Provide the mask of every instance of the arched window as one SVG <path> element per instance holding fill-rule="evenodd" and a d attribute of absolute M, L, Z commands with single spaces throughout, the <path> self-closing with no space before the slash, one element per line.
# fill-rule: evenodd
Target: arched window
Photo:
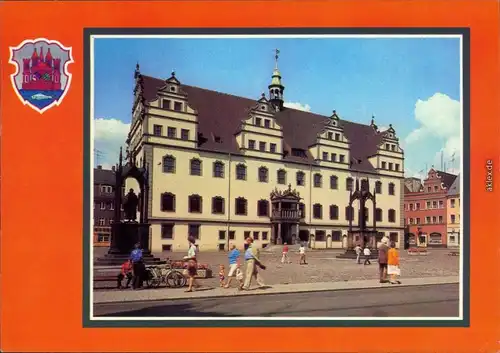
<path fill-rule="evenodd" d="M 388 214 L 388 221 L 391 223 L 395 223 L 396 221 L 396 211 L 393 209 L 389 209 Z"/>
<path fill-rule="evenodd" d="M 338 220 L 339 214 L 338 206 L 336 205 L 330 205 L 330 220 Z"/>
<path fill-rule="evenodd" d="M 220 161 L 215 161 L 213 164 L 213 177 L 218 178 L 224 178 L 224 163 Z"/>
<path fill-rule="evenodd" d="M 224 214 L 225 212 L 225 201 L 223 197 L 217 196 L 212 198 L 212 213 L 215 214 Z"/>
<path fill-rule="evenodd" d="M 194 194 L 195 195 L 190 195 L 188 198 L 188 212 L 191 213 L 202 213 L 202 198 L 200 195 Z"/>
<path fill-rule="evenodd" d="M 269 201 L 265 200 L 259 200 L 257 206 L 257 214 L 259 217 L 264 216 L 269 216 Z"/>
<path fill-rule="evenodd" d="M 283 169 L 279 169 L 277 172 L 277 178 L 278 184 L 286 184 L 286 171 Z"/>
<path fill-rule="evenodd" d="M 322 178 L 321 174 L 317 173 L 315 173 L 314 176 L 314 187 L 318 188 L 322 187 Z"/>
<path fill-rule="evenodd" d="M 388 188 L 389 195 L 395 195 L 395 184 L 393 183 L 389 183 Z"/>
<path fill-rule="evenodd" d="M 193 158 L 190 162 L 190 174 L 194 176 L 201 176 L 202 174 L 202 164 L 201 160 L 197 158 Z"/>
<path fill-rule="evenodd" d="M 166 192 L 161 194 L 161 211 L 168 212 L 175 212 L 175 197 L 174 193 Z"/>
<path fill-rule="evenodd" d="M 382 222 L 383 220 L 383 213 L 382 209 L 378 208 L 376 210 L 376 221 L 378 222 Z"/>
<path fill-rule="evenodd" d="M 239 180 L 246 180 L 247 168 L 244 164 L 238 164 L 236 167 L 236 179 Z"/>
<path fill-rule="evenodd" d="M 338 177 L 334 175 L 333 174 L 330 178 L 330 188 L 335 190 L 338 189 Z"/>
<path fill-rule="evenodd" d="M 375 191 L 377 194 L 381 194 L 382 192 L 382 182 L 380 181 L 376 181 L 375 186 Z"/>
<path fill-rule="evenodd" d="M 313 218 L 318 219 L 322 219 L 322 205 L 317 203 L 313 205 Z"/>
<path fill-rule="evenodd" d="M 304 172 L 300 171 L 299 170 L 296 174 L 296 184 L 299 186 L 304 186 L 305 184 L 305 176 Z"/>
<path fill-rule="evenodd" d="M 167 155 L 163 157 L 163 172 L 166 173 L 175 173 L 176 161 L 175 157 L 174 157 L 170 155 Z"/>
<path fill-rule="evenodd" d="M 362 179 L 361 182 L 361 190 L 364 191 L 369 191 L 369 181 L 366 179 Z"/>
<path fill-rule="evenodd" d="M 353 190 L 353 179 L 351 177 L 347 177 L 349 178 L 346 178 L 346 190 L 349 191 Z"/>
<path fill-rule="evenodd" d="M 247 201 L 246 199 L 242 197 L 239 197 L 235 199 L 235 214 L 238 215 L 247 215 Z"/>
<path fill-rule="evenodd" d="M 258 174 L 259 182 L 268 182 L 268 169 L 265 167 L 260 167 L 258 170 Z"/>

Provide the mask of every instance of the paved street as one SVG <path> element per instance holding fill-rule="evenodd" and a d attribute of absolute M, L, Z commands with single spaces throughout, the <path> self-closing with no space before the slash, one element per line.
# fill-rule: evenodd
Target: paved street
<path fill-rule="evenodd" d="M 280 264 L 281 248 L 277 247 L 270 251 L 263 251 L 261 256 L 267 268 L 262 274 L 266 283 L 270 285 L 283 284 L 329 282 L 378 279 L 378 267 L 376 261 L 372 261 L 372 265 L 366 266 L 356 264 L 355 260 L 337 259 L 336 256 L 344 251 L 337 250 L 307 251 L 307 257 L 308 265 L 298 265 L 298 254 L 291 252 L 290 256 L 293 263 L 289 264 Z M 459 276 L 459 256 L 449 256 L 449 250 L 429 249 L 429 254 L 425 256 L 409 256 L 406 251 L 400 251 L 402 278 L 415 278 L 432 277 Z M 227 264 L 227 252 L 199 252 L 199 263 L 208 263 L 214 272 L 212 278 L 202 280 L 203 285 L 218 287 L 217 273 L 219 264 Z M 166 253 L 174 259 L 181 259 L 184 253 Z M 101 256 L 107 249 L 96 249 L 94 253 L 96 257 Z M 115 282 L 106 284 L 108 288 L 116 286 Z M 111 270 L 110 274 L 116 274 L 119 269 Z M 95 283 L 103 287 L 106 283 Z"/>
<path fill-rule="evenodd" d="M 346 317 L 457 317 L 459 313 L 459 284 L 444 284 L 439 285 L 399 287 L 395 285 L 379 289 L 367 289 L 271 295 L 245 296 L 199 299 L 132 302 L 98 304 L 94 305 L 94 316 L 119 316 L 123 317 L 166 316 L 259 316 L 268 317 L 291 316 Z"/>

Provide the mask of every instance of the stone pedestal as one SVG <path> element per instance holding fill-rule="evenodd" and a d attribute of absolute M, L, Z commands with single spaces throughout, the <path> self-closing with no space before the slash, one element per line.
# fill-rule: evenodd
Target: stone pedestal
<path fill-rule="evenodd" d="M 355 259 L 357 256 L 354 249 L 358 243 L 363 249 L 367 244 L 371 252 L 371 258 L 374 259 L 378 258 L 378 253 L 376 235 L 377 237 L 377 231 L 367 230 L 363 231 L 356 230 L 352 231 L 348 231 L 347 238 L 347 248 L 345 253 L 335 257 L 340 258 L 344 258 Z M 358 236 L 358 240 L 356 242 L 356 236 Z"/>
<path fill-rule="evenodd" d="M 149 232 L 150 224 L 131 222 L 121 222 L 112 224 L 111 229 L 111 243 L 107 254 L 103 257 L 95 260 L 94 264 L 98 266 L 121 265 L 128 258 L 136 243 L 140 243 L 143 250 L 143 258 L 146 265 L 153 264 L 160 264 L 166 262 L 152 256 L 150 249 Z"/>

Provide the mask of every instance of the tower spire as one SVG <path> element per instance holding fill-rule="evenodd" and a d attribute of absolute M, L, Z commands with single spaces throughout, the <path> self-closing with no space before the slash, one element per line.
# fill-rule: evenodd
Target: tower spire
<path fill-rule="evenodd" d="M 284 102 L 283 97 L 284 87 L 281 81 L 281 76 L 280 72 L 278 68 L 278 61 L 280 52 L 279 49 L 275 49 L 275 67 L 273 71 L 271 84 L 268 87 L 269 91 L 270 101 L 274 106 L 277 111 L 282 110 Z"/>

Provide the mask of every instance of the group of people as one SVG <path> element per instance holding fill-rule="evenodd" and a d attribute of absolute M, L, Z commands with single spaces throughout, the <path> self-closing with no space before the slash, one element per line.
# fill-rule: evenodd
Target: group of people
<path fill-rule="evenodd" d="M 398 279 L 400 275 L 400 266 L 399 253 L 394 242 L 390 242 L 385 236 L 378 248 L 379 279 L 381 283 L 401 284 L 400 280 Z M 357 256 L 356 262 L 361 265 L 361 255 L 364 254 L 364 265 L 370 265 L 371 251 L 366 244 L 363 250 L 358 243 L 355 248 Z"/>
<path fill-rule="evenodd" d="M 122 284 L 125 277 L 127 280 L 125 288 L 129 288 L 129 287 L 132 282 L 132 289 L 139 289 L 143 287 L 144 276 L 145 270 L 145 265 L 143 259 L 143 252 L 141 248 L 139 243 L 136 243 L 131 253 L 129 258 L 122 264 L 120 272 L 117 277 L 117 286 L 119 289 L 123 288 Z"/>
<path fill-rule="evenodd" d="M 281 262 L 282 264 L 287 263 L 291 263 L 289 255 L 289 248 L 287 243 L 285 242 L 283 245 Z M 304 243 L 303 242 L 300 244 L 299 251 L 299 265 L 306 264 L 307 264 L 306 259 L 306 248 Z"/>
<path fill-rule="evenodd" d="M 254 240 L 251 236 L 245 239 L 245 248 L 244 257 L 245 265 L 244 274 L 241 269 L 240 258 L 241 253 L 234 244 L 231 245 L 231 249 L 228 255 L 229 265 L 229 271 L 227 275 L 227 282 L 225 281 L 226 277 L 224 265 L 220 265 L 219 272 L 220 287 L 229 288 L 233 279 L 236 279 L 238 286 L 237 288 L 241 290 L 249 290 L 253 279 L 254 278 L 260 288 L 265 287 L 263 279 L 259 271 L 267 269 L 261 260 L 259 248 L 253 245 Z"/>

